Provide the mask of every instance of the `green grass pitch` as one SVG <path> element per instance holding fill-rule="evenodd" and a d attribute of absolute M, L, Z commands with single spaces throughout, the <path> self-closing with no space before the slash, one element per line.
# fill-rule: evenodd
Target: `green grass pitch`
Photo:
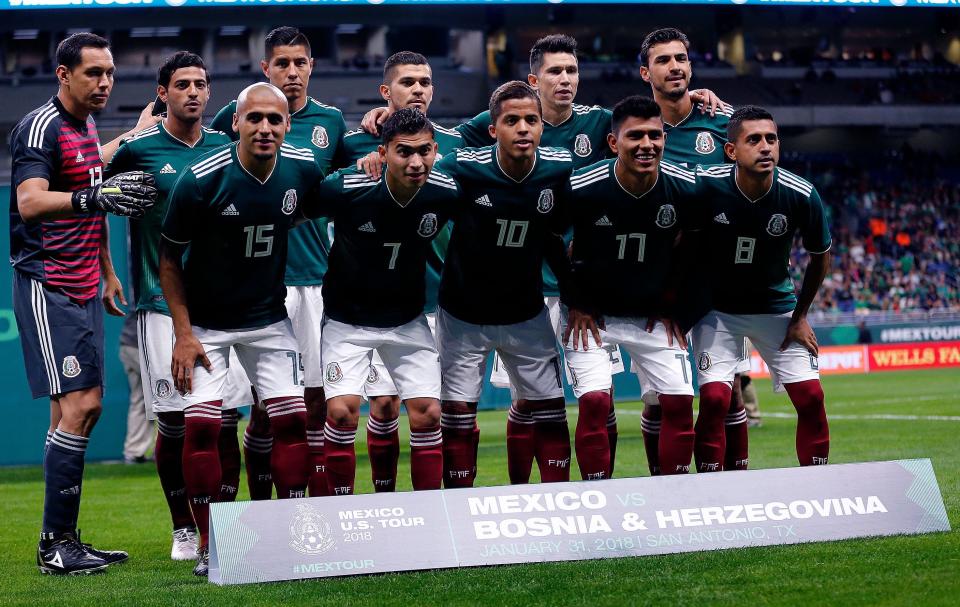
<path fill-rule="evenodd" d="M 831 463 L 931 457 L 954 529 L 951 533 L 620 559 L 449 570 L 217 588 L 191 575 L 192 564 L 169 561 L 170 522 L 153 466 L 94 464 L 87 466 L 81 520 L 84 537 L 103 547 L 122 547 L 131 553 L 130 561 L 99 576 L 72 578 L 41 577 L 33 563 L 43 495 L 40 467 L 0 469 L 0 502 L 2 506 L 0 605 L 227 605 L 235 607 L 284 604 L 349 606 L 358 604 L 411 605 L 663 605 L 912 605 L 960 605 L 960 444 L 960 370 L 825 377 L 824 381 L 832 434 Z M 794 422 L 787 414 L 793 410 L 785 396 L 771 394 L 769 381 L 757 381 L 761 405 L 767 416 L 762 427 L 750 430 L 752 468 L 795 466 Z M 505 411 L 481 413 L 482 438 L 478 485 L 506 484 Z M 647 475 L 637 403 L 620 403 L 616 477 Z M 362 430 L 358 442 L 358 492 L 371 492 Z M 410 489 L 408 458 L 401 456 L 400 489 Z M 569 408 L 572 429 L 576 412 Z M 904 420 L 885 416 L 911 416 Z"/>

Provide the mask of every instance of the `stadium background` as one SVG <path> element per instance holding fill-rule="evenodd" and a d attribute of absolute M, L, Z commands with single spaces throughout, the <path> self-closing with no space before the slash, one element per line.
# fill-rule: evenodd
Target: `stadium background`
<path fill-rule="evenodd" d="M 643 34 L 659 26 L 681 27 L 692 38 L 693 86 L 710 88 L 732 105 L 755 103 L 767 106 L 778 119 L 784 141 L 783 165 L 815 182 L 829 207 L 837 244 L 835 264 L 812 314 L 821 344 L 852 344 L 862 341 L 860 320 L 874 344 L 930 341 L 935 362 L 950 362 L 960 340 L 960 185 L 960 14 L 946 2 L 846 2 L 839 6 L 768 6 L 739 2 L 694 6 L 557 3 L 410 6 L 357 2 L 125 1 L 0 0 L 0 97 L 3 101 L 0 131 L 6 141 L 17 120 L 56 92 L 52 58 L 57 42 L 73 31 L 92 30 L 111 39 L 118 71 L 109 106 L 97 119 L 104 142 L 131 127 L 144 104 L 155 96 L 155 71 L 162 58 L 181 48 L 199 52 L 210 65 L 213 81 L 207 121 L 245 85 L 262 79 L 259 69 L 263 35 L 277 25 L 297 25 L 310 36 L 316 61 L 309 94 L 341 109 L 352 128 L 367 109 L 382 103 L 377 92 L 383 59 L 397 50 L 414 49 L 430 57 L 436 87 L 430 117 L 449 127 L 485 109 L 488 93 L 501 81 L 526 76 L 526 49 L 540 36 L 561 31 L 577 37 L 581 48 L 581 78 L 577 103 L 610 106 L 625 95 L 650 91 L 638 76 L 637 57 Z M 0 429 L 0 464 L 40 462 L 39 439 L 47 425 L 47 406 L 30 402 L 8 288 L 0 291 L 0 379 L 5 387 L 0 409 L 19 420 Z M 126 419 L 127 382 L 115 353 L 121 321 L 108 317 L 106 407 L 87 455 L 92 459 L 119 458 Z M 111 217 L 112 249 L 118 270 L 126 266 L 125 224 Z M 925 357 L 923 349 L 900 346 L 883 359 L 902 369 Z M 838 351 L 837 365 L 862 371 L 872 352 L 856 348 Z M 635 377 L 617 375 L 618 401 L 639 398 Z M 0 150 L 0 195 L 9 200 L 9 150 Z M 508 392 L 487 387 L 482 405 L 491 408 L 509 402 Z M 0 280 L 10 285 L 10 267 L 4 264 Z M 6 248 L 9 230 L 0 229 Z"/>

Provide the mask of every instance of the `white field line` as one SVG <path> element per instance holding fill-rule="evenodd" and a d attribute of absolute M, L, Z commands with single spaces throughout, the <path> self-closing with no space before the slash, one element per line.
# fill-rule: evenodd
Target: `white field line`
<path fill-rule="evenodd" d="M 900 421 L 941 421 L 960 422 L 960 416 L 918 415 L 880 414 L 855 415 L 851 414 L 830 414 L 828 409 L 828 420 L 877 420 Z M 765 412 L 761 411 L 761 418 L 796 419 L 796 413 L 774 412 Z M 641 410 L 630 410 L 616 409 L 617 416 L 626 415 L 641 415 Z M 567 413 L 576 414 L 575 410 Z"/>

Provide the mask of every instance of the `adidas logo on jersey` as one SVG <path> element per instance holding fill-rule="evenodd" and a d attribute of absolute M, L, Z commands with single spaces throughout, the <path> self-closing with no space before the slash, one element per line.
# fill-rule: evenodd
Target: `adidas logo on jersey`
<path fill-rule="evenodd" d="M 168 163 L 164 165 L 160 171 L 160 174 L 176 174 L 177 171 Z"/>
<path fill-rule="evenodd" d="M 358 228 L 358 230 L 362 232 L 375 233 L 376 229 L 372 223 L 369 221 Z"/>
<path fill-rule="evenodd" d="M 596 227 L 597 226 L 610 226 L 614 225 L 612 223 L 606 215 L 605 215 L 595 222 Z"/>
<path fill-rule="evenodd" d="M 78 152 L 76 159 L 76 161 L 79 165 L 79 163 L 83 163 L 85 160 L 81 152 Z"/>
<path fill-rule="evenodd" d="M 239 214 L 238 210 L 235 208 L 234 204 L 231 203 L 228 207 L 221 212 L 221 216 L 238 216 Z"/>
<path fill-rule="evenodd" d="M 730 224 L 729 220 L 726 218 L 725 213 L 722 213 L 714 217 L 714 221 L 718 223 L 725 224 Z"/>
<path fill-rule="evenodd" d="M 489 195 L 485 194 L 474 201 L 481 206 L 486 206 L 491 207 L 493 206 Z"/>

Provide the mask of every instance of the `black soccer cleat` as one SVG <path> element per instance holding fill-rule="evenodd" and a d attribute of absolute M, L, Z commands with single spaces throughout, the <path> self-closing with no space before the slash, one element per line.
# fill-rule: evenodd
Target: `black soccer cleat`
<path fill-rule="evenodd" d="M 62 575 L 83 575 L 103 572 L 107 568 L 108 564 L 104 559 L 87 551 L 73 534 L 66 533 L 53 540 L 40 540 L 37 551 L 37 564 L 41 574 Z"/>
<path fill-rule="evenodd" d="M 90 544 L 81 542 L 79 530 L 77 531 L 77 540 L 87 552 L 103 560 L 107 565 L 111 565 L 123 563 L 129 559 L 129 555 L 127 552 L 119 550 L 100 550 L 95 548 Z"/>
<path fill-rule="evenodd" d="M 198 550 L 198 555 L 196 565 L 193 570 L 193 574 L 202 577 L 207 577 L 209 569 L 209 547 L 203 547 Z"/>

